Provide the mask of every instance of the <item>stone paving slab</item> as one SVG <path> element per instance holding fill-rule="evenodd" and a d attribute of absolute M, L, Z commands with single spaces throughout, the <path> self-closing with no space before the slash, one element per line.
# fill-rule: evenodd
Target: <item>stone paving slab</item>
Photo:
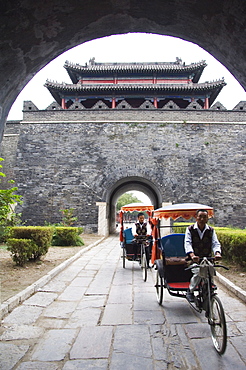
<path fill-rule="evenodd" d="M 101 322 L 101 325 L 121 325 L 132 324 L 133 319 L 132 314 L 132 305 L 130 304 L 107 304 L 105 309 L 103 315 Z"/>
<path fill-rule="evenodd" d="M 94 370 L 108 370 L 108 360 L 106 359 L 89 359 L 85 360 L 73 360 L 67 361 L 62 370 L 76 370 L 78 369 L 85 370 L 89 369 Z"/>
<path fill-rule="evenodd" d="M 101 309 L 99 308 L 95 308 L 87 307 L 89 308 L 84 308 L 80 310 L 76 309 L 67 321 L 65 328 L 80 328 L 83 326 L 97 326 L 98 323 L 100 319 L 101 313 Z"/>
<path fill-rule="evenodd" d="M 123 325 L 121 326 L 117 326 L 114 337 L 114 342 L 113 346 L 114 348 L 114 352 L 121 353 L 135 357 L 142 356 L 146 359 L 147 358 L 152 358 L 152 353 L 150 337 L 149 333 L 149 329 L 147 325 Z"/>
<path fill-rule="evenodd" d="M 27 345 L 18 345 L 10 343 L 0 343 L 0 369 L 3 370 L 12 370 L 15 364 L 25 355 L 29 348 L 29 346 Z"/>
<path fill-rule="evenodd" d="M 132 301 L 132 287 L 129 283 L 128 285 L 121 286 L 115 285 L 111 286 L 110 292 L 108 300 L 109 305 L 110 304 L 120 304 L 124 303 L 126 304 Z"/>
<path fill-rule="evenodd" d="M 165 318 L 163 313 L 161 310 L 155 311 L 157 310 L 146 310 L 144 306 L 144 309 L 134 311 L 134 324 L 151 325 L 160 325 L 164 324 L 165 320 Z"/>
<path fill-rule="evenodd" d="M 77 302 L 81 300 L 82 299 L 84 294 L 87 289 L 87 287 L 85 286 L 77 287 L 79 286 L 74 286 L 68 285 L 70 286 L 66 287 L 64 291 L 59 295 L 58 300 L 67 301 L 73 301 Z"/>
<path fill-rule="evenodd" d="M 243 361 L 246 363 L 246 340 L 245 335 L 243 336 L 235 336 L 230 339 L 230 341 L 234 347 L 240 355 Z"/>
<path fill-rule="evenodd" d="M 103 295 L 103 294 L 101 295 L 85 295 L 82 300 L 81 300 L 77 306 L 77 309 L 96 308 L 102 308 L 106 305 L 105 304 L 107 297 L 107 295 Z"/>
<path fill-rule="evenodd" d="M 70 316 L 74 311 L 77 306 L 78 303 L 76 302 L 62 301 L 55 301 L 48 307 L 43 311 L 43 316 L 46 317 L 62 318 L 65 319 L 70 317 Z"/>
<path fill-rule="evenodd" d="M 23 362 L 15 369 L 18 370 L 58 370 L 60 369 L 60 365 L 54 363 L 48 362 L 40 362 L 34 361 L 36 362 L 26 361 L 28 362 Z"/>
<path fill-rule="evenodd" d="M 202 369 L 207 369 L 230 370 L 235 369 L 238 370 L 245 370 L 245 363 L 241 359 L 234 347 L 229 343 L 228 344 L 225 354 L 221 356 L 217 354 L 211 355 L 211 338 L 202 338 L 198 340 L 194 339 L 191 344 L 194 346 L 197 356 L 199 363 L 199 367 Z"/>
<path fill-rule="evenodd" d="M 49 292 L 53 292 L 60 293 L 64 290 L 66 286 L 66 282 L 62 281 L 57 278 L 53 278 L 49 283 L 45 285 L 41 288 L 40 287 L 38 291 Z"/>
<path fill-rule="evenodd" d="M 113 333 L 113 327 L 107 326 L 109 327 L 103 326 L 93 326 L 91 327 L 85 327 L 81 328 L 80 332 L 70 352 L 70 359 L 96 359 L 103 358 L 108 359 L 109 356 Z"/>
<path fill-rule="evenodd" d="M 19 340 L 28 339 L 32 339 L 40 337 L 44 332 L 44 328 L 38 327 L 40 326 L 23 325 L 19 325 L 15 324 L 16 325 L 9 326 L 5 325 L 6 329 L 2 335 L 0 336 L 0 340 L 3 341 Z"/>
<path fill-rule="evenodd" d="M 76 288 L 84 287 L 88 287 L 90 284 L 92 280 L 92 277 L 83 276 L 79 276 L 77 277 L 71 282 L 70 287 L 78 287 Z"/>
<path fill-rule="evenodd" d="M 165 314 L 167 321 L 171 324 L 181 324 L 196 323 L 202 320 L 199 319 L 204 316 L 204 313 L 198 316 L 194 314 L 194 312 L 187 302 L 182 298 L 168 297 L 168 299 L 164 299 L 163 308 L 164 306 Z M 168 294 L 165 290 L 165 295 Z"/>
<path fill-rule="evenodd" d="M 126 261 L 126 269 L 122 267 L 121 251 L 118 238 L 110 237 L 83 253 L 50 281 L 42 287 L 4 318 L 1 328 L 0 347 L 0 369 L 24 370 L 29 369 L 41 370 L 98 369 L 136 369 L 159 370 L 188 369 L 193 370 L 246 368 L 245 350 L 246 346 L 246 311 L 244 303 L 222 289 L 217 289 L 226 313 L 228 332 L 228 345 L 226 353 L 222 356 L 218 355 L 213 346 L 207 321 L 204 315 L 193 311 L 185 299 L 172 297 L 165 291 L 163 306 L 157 304 L 154 285 L 156 273 L 154 269 L 148 270 L 148 279 L 144 283 L 139 263 Z"/>
<path fill-rule="evenodd" d="M 39 342 L 34 348 L 33 352 L 30 357 L 31 360 L 36 361 L 46 361 L 44 362 L 53 361 L 60 361 L 64 359 L 67 353 L 70 349 L 73 341 L 77 333 L 76 329 L 53 329 L 46 332 Z"/>
<path fill-rule="evenodd" d="M 126 353 L 122 353 L 114 352 L 111 360 L 111 364 L 110 368 L 113 370 L 125 369 L 130 370 L 135 370 L 152 369 L 153 367 L 153 360 L 150 358 L 143 357 L 143 353 L 132 355 Z M 143 365 L 143 361 L 144 363 L 144 368 Z"/>
<path fill-rule="evenodd" d="M 43 312 L 44 308 L 35 306 L 31 306 L 23 305 L 16 308 L 4 319 L 4 323 L 7 324 L 29 325 L 33 324 Z"/>
<path fill-rule="evenodd" d="M 49 306 L 57 297 L 58 296 L 56 293 L 38 292 L 36 294 L 26 300 L 23 304 L 24 305 L 34 306 L 45 307 Z"/>
<path fill-rule="evenodd" d="M 55 318 L 57 317 L 51 318 L 42 317 L 38 319 L 37 324 L 41 327 L 45 329 L 59 329 L 64 328 L 67 322 L 65 319 L 63 319 Z"/>

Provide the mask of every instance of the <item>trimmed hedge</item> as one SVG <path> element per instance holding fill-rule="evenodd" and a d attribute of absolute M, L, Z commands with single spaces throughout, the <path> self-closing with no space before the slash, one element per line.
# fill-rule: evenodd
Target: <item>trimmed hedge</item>
<path fill-rule="evenodd" d="M 176 227 L 173 227 L 173 233 L 185 233 L 187 227 L 190 225 L 194 224 L 194 222 L 176 222 L 172 225 Z"/>
<path fill-rule="evenodd" d="M 29 239 L 22 239 L 10 238 L 7 243 L 8 247 L 7 250 L 11 251 L 13 261 L 18 265 L 23 266 L 29 260 L 33 258 L 33 252 L 37 251 L 37 246 L 33 240 Z"/>
<path fill-rule="evenodd" d="M 246 229 L 242 230 L 242 229 L 231 228 L 227 227 L 214 227 L 219 241 L 221 244 L 222 251 L 222 255 L 228 262 L 232 262 L 237 264 L 243 267 L 246 267 Z M 174 228 L 174 233 L 185 233 L 187 225 L 194 223 L 185 223 L 186 226 L 182 226 L 182 223 L 175 223 L 174 225 L 179 226 Z"/>
<path fill-rule="evenodd" d="M 245 268 L 246 266 L 246 230 L 226 228 L 215 228 L 217 235 L 222 247 L 223 256 L 226 260 L 237 264 Z"/>
<path fill-rule="evenodd" d="M 84 244 L 83 240 L 82 239 L 79 234 L 83 233 L 83 228 L 79 227 L 55 227 L 55 232 L 53 236 L 52 243 L 53 246 L 83 246 Z"/>
<path fill-rule="evenodd" d="M 8 250 L 13 254 L 13 259 L 16 263 L 21 265 L 31 259 L 37 260 L 43 255 L 45 255 L 48 251 L 48 249 L 51 245 L 52 237 L 54 233 L 54 227 L 28 226 L 28 227 L 23 226 L 21 227 L 14 227 L 11 229 L 10 236 L 7 241 L 8 246 Z"/>

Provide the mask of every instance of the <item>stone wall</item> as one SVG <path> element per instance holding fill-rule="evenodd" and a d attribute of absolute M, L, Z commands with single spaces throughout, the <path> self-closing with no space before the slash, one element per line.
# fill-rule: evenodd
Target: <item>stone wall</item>
<path fill-rule="evenodd" d="M 46 222 L 59 222 L 61 218 L 60 209 L 73 207 L 78 218 L 78 224 L 83 225 L 92 230 L 97 229 L 98 210 L 95 202 L 109 202 L 114 185 L 122 179 L 136 176 L 140 179 L 151 181 L 162 195 L 162 202 L 198 202 L 213 206 L 215 210 L 215 221 L 217 225 L 231 225 L 245 227 L 246 219 L 244 208 L 245 204 L 245 161 L 246 157 L 245 146 L 245 122 L 237 123 L 223 122 L 217 114 L 217 123 L 202 123 L 177 122 L 161 119 L 161 115 L 147 112 L 150 116 L 141 122 L 141 113 L 138 113 L 137 120 L 126 120 L 122 111 L 119 117 L 122 122 L 107 121 L 95 122 L 75 119 L 76 112 L 70 122 L 68 120 L 48 122 L 44 116 L 37 117 L 33 113 L 33 122 L 27 120 L 26 116 L 22 122 L 8 122 L 1 148 L 1 155 L 5 158 L 4 171 L 15 179 L 24 203 L 18 208 L 27 224 L 42 224 Z M 56 117 L 60 112 L 48 112 Z M 152 122 L 147 120 L 152 116 Z"/>
<path fill-rule="evenodd" d="M 160 122 L 173 122 L 171 121 L 180 122 L 225 122 L 223 123 L 232 122 L 232 123 L 239 122 L 246 122 L 246 106 L 245 102 L 242 102 L 243 111 L 237 110 L 230 111 L 228 110 L 218 111 L 210 109 L 208 110 L 201 109 L 197 110 L 173 110 L 151 109 L 142 110 L 136 109 L 129 110 L 125 109 L 120 110 L 104 109 L 100 110 L 96 109 L 72 111 L 70 110 L 48 110 L 26 111 L 23 112 L 23 122 L 57 122 L 74 122 L 80 121 L 88 122 L 92 121 L 103 122 L 101 121 L 110 122 L 120 122 L 124 121 L 128 122 L 135 121 L 142 121 L 151 122 L 155 121 Z"/>

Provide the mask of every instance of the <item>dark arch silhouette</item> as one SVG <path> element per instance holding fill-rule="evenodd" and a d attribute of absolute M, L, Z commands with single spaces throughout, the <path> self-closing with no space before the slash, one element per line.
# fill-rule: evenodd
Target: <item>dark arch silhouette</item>
<path fill-rule="evenodd" d="M 107 192 L 106 196 L 106 200 L 108 205 L 109 217 L 108 216 L 109 222 L 109 229 L 110 233 L 114 232 L 115 228 L 115 223 L 116 203 L 118 198 L 123 194 L 129 191 L 135 190 L 140 191 L 147 195 L 150 199 L 155 209 L 161 206 L 162 196 L 158 188 L 150 181 L 144 178 L 135 176 L 128 177 L 124 178 L 115 183 L 111 190 Z"/>
<path fill-rule="evenodd" d="M 5 121 L 10 108 L 18 94 L 36 73 L 49 62 L 65 51 L 86 41 L 114 34 L 133 32 L 147 32 L 178 37 L 197 44 L 210 53 L 230 70 L 242 86 L 246 87 L 245 63 L 246 47 L 245 41 L 246 37 L 246 2 L 241 0 L 209 0 L 205 1 L 177 0 L 173 1 L 169 0 L 124 0 L 120 1 L 104 0 L 96 0 L 92 2 L 79 1 L 51 0 L 47 1 L 39 0 L 19 0 L 18 3 L 14 0 L 1 1 L 0 23 L 1 27 L 0 54 L 0 139 L 3 132 Z"/>

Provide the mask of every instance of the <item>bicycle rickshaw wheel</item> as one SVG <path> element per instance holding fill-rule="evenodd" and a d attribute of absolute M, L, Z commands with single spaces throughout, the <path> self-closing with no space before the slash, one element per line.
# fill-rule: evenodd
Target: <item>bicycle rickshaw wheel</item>
<path fill-rule="evenodd" d="M 126 250 L 123 246 L 122 251 L 123 249 L 122 253 L 123 263 L 123 268 L 125 268 L 126 254 Z"/>
<path fill-rule="evenodd" d="M 160 306 L 162 304 L 163 300 L 163 294 L 164 286 L 163 279 L 160 275 L 159 271 L 157 269 L 156 276 L 156 283 L 155 287 L 156 289 L 156 294 L 157 300 Z"/>
<path fill-rule="evenodd" d="M 217 352 L 221 355 L 225 352 L 227 343 L 227 333 L 225 316 L 223 307 L 221 302 L 218 296 L 216 295 L 215 295 L 211 297 L 211 308 L 209 324 L 210 324 L 212 338 L 214 346 Z"/>
<path fill-rule="evenodd" d="M 147 263 L 146 254 L 144 253 L 142 253 L 141 258 L 141 266 L 143 277 L 143 279 L 146 283 L 147 277 Z"/>

